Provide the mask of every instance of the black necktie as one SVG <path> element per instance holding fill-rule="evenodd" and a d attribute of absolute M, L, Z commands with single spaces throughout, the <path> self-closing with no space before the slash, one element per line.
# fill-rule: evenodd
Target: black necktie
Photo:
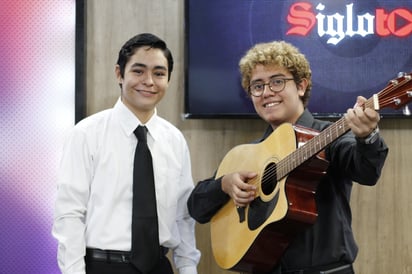
<path fill-rule="evenodd" d="M 132 247 L 131 262 L 143 273 L 148 273 L 157 263 L 160 256 L 160 252 L 158 232 L 158 222 L 156 206 L 156 198 L 155 191 L 153 170 L 151 153 L 148 147 L 146 138 L 147 134 L 147 129 L 143 126 L 138 126 L 134 132 L 138 140 L 138 142 L 135 153 L 133 179 L 133 202 L 132 225 Z"/>

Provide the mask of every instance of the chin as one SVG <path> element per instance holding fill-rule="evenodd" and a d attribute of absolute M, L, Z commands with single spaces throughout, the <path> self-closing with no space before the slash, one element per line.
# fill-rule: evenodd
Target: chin
<path fill-rule="evenodd" d="M 264 120 L 270 124 L 273 125 L 278 125 L 284 122 L 284 120 L 283 120 L 278 117 L 271 116 L 267 116 Z"/>

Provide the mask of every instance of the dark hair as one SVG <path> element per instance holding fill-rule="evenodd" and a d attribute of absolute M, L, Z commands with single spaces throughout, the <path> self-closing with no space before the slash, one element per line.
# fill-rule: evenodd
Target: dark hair
<path fill-rule="evenodd" d="M 166 43 L 161 39 L 153 34 L 147 33 L 143 33 L 135 36 L 129 39 L 122 47 L 119 52 L 117 63 L 119 66 L 121 76 L 124 77 L 125 67 L 131 56 L 135 53 L 137 49 L 144 46 L 149 46 L 150 48 L 161 49 L 168 63 L 168 80 L 170 80 L 172 69 L 173 71 L 173 58 L 171 52 L 167 47 Z"/>

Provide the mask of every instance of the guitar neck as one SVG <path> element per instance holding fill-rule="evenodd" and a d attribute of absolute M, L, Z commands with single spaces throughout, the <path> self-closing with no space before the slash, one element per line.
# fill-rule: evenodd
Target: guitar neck
<path fill-rule="evenodd" d="M 277 164 L 277 178 L 278 180 L 283 178 L 296 168 L 317 154 L 334 141 L 350 130 L 344 116 L 336 122 L 305 143 L 283 159 Z M 379 112 L 380 108 L 389 107 L 397 109 L 412 101 L 412 73 L 403 73 L 396 79 L 391 80 L 385 88 L 367 100 L 363 105 L 364 108 L 371 108 Z"/>
<path fill-rule="evenodd" d="M 296 168 L 317 154 L 341 136 L 350 130 L 350 129 L 344 116 L 337 121 L 333 124 L 328 127 L 317 135 L 307 141 L 305 144 L 298 148 L 289 155 L 280 161 L 277 166 L 277 178 L 280 179 L 287 175 Z M 374 95 L 374 96 L 368 99 L 364 104 L 364 108 L 371 108 L 379 111 L 379 101 L 378 96 Z"/>
<path fill-rule="evenodd" d="M 277 166 L 277 176 L 278 180 L 284 177 L 296 168 L 317 154 L 338 138 L 350 130 L 350 129 L 344 117 L 342 117 L 336 122 L 328 127 L 317 135 L 307 141 L 305 144 L 298 148 L 279 162 Z"/>

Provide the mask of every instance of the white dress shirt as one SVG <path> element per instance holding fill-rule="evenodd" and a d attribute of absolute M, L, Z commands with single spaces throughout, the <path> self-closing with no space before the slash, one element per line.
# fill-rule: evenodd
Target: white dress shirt
<path fill-rule="evenodd" d="M 85 273 L 85 264 L 84 259 L 86 247 L 112 250 L 131 251 L 131 241 L 133 165 L 134 155 L 137 140 L 133 132 L 141 122 L 137 118 L 119 99 L 113 108 L 99 112 L 80 121 L 72 130 L 65 143 L 59 171 L 57 200 L 55 206 L 55 217 L 52 231 L 53 235 L 58 241 L 58 263 L 62 273 Z M 145 125 L 148 129 L 147 141 L 152 155 L 156 190 L 160 245 L 172 249 L 175 266 L 181 274 L 197 274 L 196 267 L 200 258 L 200 253 L 196 248 L 194 229 L 195 221 L 189 216 L 186 203 L 193 186 L 189 149 L 183 135 L 178 129 L 155 113 Z"/>

